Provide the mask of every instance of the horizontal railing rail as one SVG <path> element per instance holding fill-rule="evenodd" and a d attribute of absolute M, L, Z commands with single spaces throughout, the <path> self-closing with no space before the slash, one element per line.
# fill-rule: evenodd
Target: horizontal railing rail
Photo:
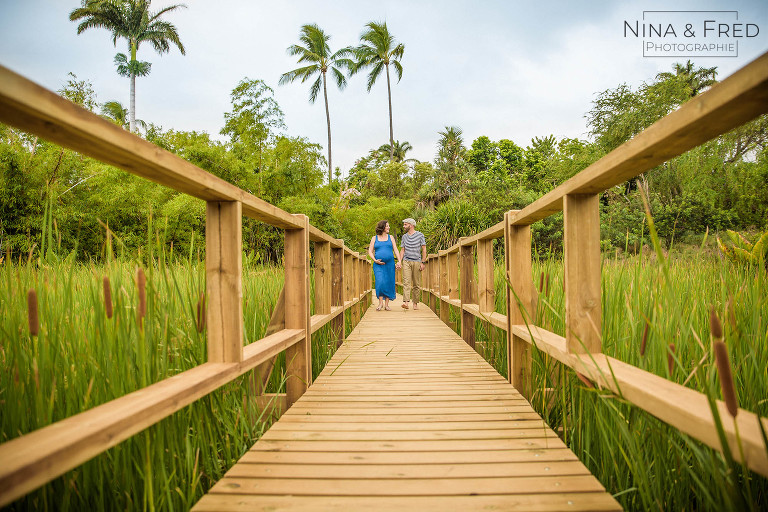
<path fill-rule="evenodd" d="M 310 335 L 329 323 L 335 336 L 343 340 L 345 315 L 348 310 L 354 327 L 371 298 L 370 262 L 338 240 L 311 225 L 306 216 L 288 213 L 129 132 L 0 65 L 0 121 L 175 190 L 206 201 L 206 324 L 208 345 L 208 362 L 0 445 L 0 507 L 7 504 L 99 454 L 253 369 L 268 374 L 278 353 L 286 352 L 286 406 L 296 401 L 312 382 Z M 285 287 L 266 337 L 244 346 L 242 296 L 242 215 L 285 229 Z M 314 242 L 314 315 L 310 315 L 310 242 Z"/>
<path fill-rule="evenodd" d="M 716 423 L 706 395 L 602 354 L 601 327 L 602 323 L 600 229 L 598 194 L 768 112 L 768 57 L 766 53 L 704 93 L 692 99 L 627 142 L 521 210 L 508 212 L 502 221 L 475 235 L 462 238 L 450 248 L 428 255 L 424 276 L 428 304 L 451 326 L 450 308 L 458 309 L 463 340 L 475 348 L 475 319 L 507 332 L 508 379 L 525 397 L 531 398 L 531 346 L 547 354 L 603 388 L 611 391 L 684 433 L 722 452 L 723 447 L 717 435 Z M 532 324 L 534 293 L 532 274 L 530 224 L 560 211 L 564 212 L 564 276 L 566 337 L 560 336 Z M 722 421 L 731 453 L 735 458 L 757 473 L 768 477 L 768 457 L 759 422 L 768 432 L 768 420 L 742 408 L 732 421 Z M 493 239 L 502 239 L 504 243 L 507 308 L 506 314 L 495 312 L 494 261 L 492 247 Z M 731 418 L 722 400 L 715 404 L 721 418 Z"/>

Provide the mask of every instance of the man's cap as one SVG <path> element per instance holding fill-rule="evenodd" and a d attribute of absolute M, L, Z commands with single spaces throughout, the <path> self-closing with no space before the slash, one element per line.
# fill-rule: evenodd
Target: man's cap
<path fill-rule="evenodd" d="M 407 218 L 403 220 L 403 223 L 408 223 L 415 226 L 416 225 L 416 221 L 412 218 Z"/>

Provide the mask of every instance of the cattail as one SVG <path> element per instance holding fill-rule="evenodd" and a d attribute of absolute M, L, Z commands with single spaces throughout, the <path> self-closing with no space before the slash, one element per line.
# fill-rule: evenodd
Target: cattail
<path fill-rule="evenodd" d="M 103 289 L 105 305 L 105 309 L 107 318 L 111 319 L 113 315 L 113 306 L 112 301 L 111 286 L 110 282 L 109 277 L 105 276 L 103 278 Z"/>
<path fill-rule="evenodd" d="M 733 296 L 730 296 L 727 307 L 728 317 L 729 322 L 732 329 L 735 330 L 737 326 L 735 311 L 734 301 Z"/>
<path fill-rule="evenodd" d="M 540 275 L 539 292 L 540 293 L 542 293 L 544 289 L 544 281 L 545 275 L 543 271 L 542 271 Z"/>
<path fill-rule="evenodd" d="M 28 310 L 28 319 L 29 331 L 31 336 L 37 336 L 39 332 L 39 326 L 38 303 L 37 295 L 35 289 L 30 289 L 27 294 Z"/>
<path fill-rule="evenodd" d="M 714 343 L 715 358 L 723 396 L 726 406 L 731 416 L 735 418 L 738 412 L 738 402 L 736 397 L 734 385 L 728 354 L 727 348 L 724 342 L 719 340 Z"/>
<path fill-rule="evenodd" d="M 583 384 L 589 388 L 594 388 L 594 386 L 592 382 L 579 372 L 576 372 L 576 374 L 579 379 Z"/>
<path fill-rule="evenodd" d="M 146 276 L 143 269 L 140 266 L 137 270 L 136 278 L 138 293 L 138 303 L 137 316 L 138 322 L 141 328 L 146 313 Z"/>
<path fill-rule="evenodd" d="M 640 351 L 640 356 L 644 356 L 646 349 L 649 332 L 650 324 L 648 320 L 646 320 L 641 342 Z"/>
<path fill-rule="evenodd" d="M 202 292 L 200 298 L 197 304 L 197 318 L 196 323 L 197 331 L 201 333 L 204 330 L 206 313 L 205 308 L 205 294 Z"/>
<path fill-rule="evenodd" d="M 722 326 L 718 316 L 714 307 L 714 305 L 710 310 L 710 329 L 712 336 L 715 340 L 720 340 L 723 336 Z"/>
<path fill-rule="evenodd" d="M 675 346 L 674 342 L 669 344 L 668 363 L 668 369 L 669 375 L 672 375 L 674 369 L 675 359 L 674 357 L 675 353 Z"/>

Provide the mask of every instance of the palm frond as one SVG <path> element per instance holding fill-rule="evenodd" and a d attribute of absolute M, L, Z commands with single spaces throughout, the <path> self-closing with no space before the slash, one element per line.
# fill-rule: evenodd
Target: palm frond
<path fill-rule="evenodd" d="M 310 89 L 310 103 L 314 103 L 320 90 L 322 83 L 321 84 L 322 79 L 322 75 L 320 75 L 317 79 L 312 85 Z"/>
<path fill-rule="evenodd" d="M 374 65 L 368 76 L 367 89 L 370 93 L 370 91 L 384 68 L 384 61 L 380 61 Z"/>

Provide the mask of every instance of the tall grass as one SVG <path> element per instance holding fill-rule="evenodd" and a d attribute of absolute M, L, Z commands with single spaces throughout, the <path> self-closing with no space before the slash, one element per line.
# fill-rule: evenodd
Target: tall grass
<path fill-rule="evenodd" d="M 109 250 L 104 264 L 79 264 L 71 258 L 61 261 L 54 256 L 32 261 L 8 257 L 0 266 L 0 398 L 0 441 L 6 441 L 202 364 L 206 359 L 206 337 L 198 311 L 204 313 L 205 265 L 191 255 L 183 259 L 167 254 L 112 258 Z M 10 505 L 11 510 L 188 510 L 263 433 L 271 420 L 259 412 L 253 399 L 252 371 Z M 283 282 L 283 268 L 259 266 L 245 257 L 243 279 L 244 334 L 246 344 L 263 337 Z M 318 373 L 337 346 L 327 326 L 313 336 L 313 369 Z M 28 328 L 28 291 L 34 290 L 38 305 L 39 331 L 35 336 Z M 146 276 L 145 315 L 140 323 L 137 316 L 140 302 L 136 268 L 142 268 Z M 284 391 L 284 363 L 278 361 L 266 391 Z"/>
<path fill-rule="evenodd" d="M 603 353 L 703 393 L 713 399 L 721 399 L 710 328 L 710 311 L 722 320 L 723 334 L 730 358 L 739 406 L 765 417 L 768 411 L 768 278 L 761 268 L 734 265 L 702 251 L 686 258 L 672 258 L 662 265 L 656 257 L 604 258 L 602 271 Z M 730 458 L 683 434 L 614 395 L 593 389 L 578 379 L 575 373 L 541 352 L 533 350 L 533 406 L 627 510 L 765 510 L 768 506 L 768 480 L 734 463 Z M 536 288 L 535 324 L 563 336 L 565 312 L 562 260 L 553 258 L 534 262 L 532 278 Z M 478 343 L 484 346 L 486 359 L 506 376 L 506 340 L 502 330 L 477 325 Z M 497 312 L 506 312 L 506 293 L 502 267 L 496 269 Z"/>

